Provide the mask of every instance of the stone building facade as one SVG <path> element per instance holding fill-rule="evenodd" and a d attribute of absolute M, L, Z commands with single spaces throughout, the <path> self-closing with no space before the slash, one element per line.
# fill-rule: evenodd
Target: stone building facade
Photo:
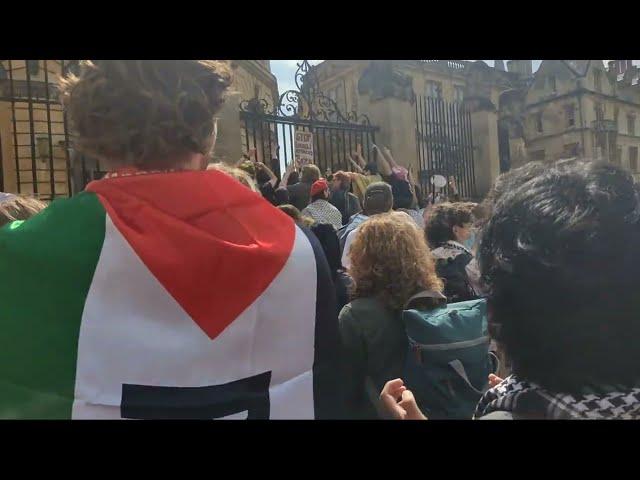
<path fill-rule="evenodd" d="M 372 124 L 380 126 L 379 143 L 389 145 L 400 162 L 418 167 L 413 100 L 416 95 L 463 103 L 472 113 L 475 173 L 478 197 L 485 194 L 499 173 L 518 166 L 530 159 L 549 161 L 580 155 L 621 164 L 640 176 L 638 152 L 640 145 L 640 69 L 629 61 L 610 61 L 606 67 L 603 60 L 544 60 L 534 74 L 531 60 L 513 60 L 506 62 L 496 59 L 494 68 L 481 61 L 446 61 L 424 60 L 400 61 L 328 60 L 315 67 L 320 90 L 335 101 L 342 111 L 356 110 L 368 116 Z"/>
<path fill-rule="evenodd" d="M 628 61 L 610 61 L 607 68 L 602 60 L 544 60 L 534 74 L 519 85 L 501 95 L 499 106 L 501 132 L 509 138 L 501 141 L 501 156 L 506 167 L 517 167 L 528 159 L 549 161 L 578 156 L 620 164 L 639 175 L 638 150 L 640 146 L 640 127 L 637 119 L 640 115 L 640 100 L 639 69 Z"/>

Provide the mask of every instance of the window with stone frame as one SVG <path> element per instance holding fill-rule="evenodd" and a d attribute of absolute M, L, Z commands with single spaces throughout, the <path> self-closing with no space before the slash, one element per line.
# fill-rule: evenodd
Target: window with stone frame
<path fill-rule="evenodd" d="M 30 76 L 37 76 L 39 72 L 39 60 L 26 60 L 26 65 Z"/>
<path fill-rule="evenodd" d="M 613 163 L 617 165 L 621 165 L 622 157 L 622 147 L 618 146 L 613 150 L 612 163 Z"/>
<path fill-rule="evenodd" d="M 575 106 L 574 104 L 570 104 L 565 106 L 565 111 L 567 123 L 567 127 L 574 127 L 575 125 Z"/>
<path fill-rule="evenodd" d="M 543 133 L 543 125 L 542 112 L 537 112 L 539 113 L 536 113 L 534 118 L 536 130 L 539 133 Z"/>
<path fill-rule="evenodd" d="M 598 121 L 604 120 L 604 107 L 602 103 L 598 102 L 594 105 L 595 114 L 597 122 Z"/>
<path fill-rule="evenodd" d="M 631 146 L 630 145 L 628 155 L 629 153 L 629 167 L 632 172 L 638 172 L 638 147 L 636 146 Z"/>
<path fill-rule="evenodd" d="M 594 75 L 594 82 L 595 90 L 599 92 L 602 92 L 602 73 L 599 69 L 595 69 L 593 73 Z"/>
<path fill-rule="evenodd" d="M 442 99 L 442 83 L 435 81 L 426 81 L 426 91 L 425 93 L 427 97 Z"/>
<path fill-rule="evenodd" d="M 628 115 L 627 118 L 627 129 L 628 135 L 635 135 L 635 116 L 633 115 Z"/>

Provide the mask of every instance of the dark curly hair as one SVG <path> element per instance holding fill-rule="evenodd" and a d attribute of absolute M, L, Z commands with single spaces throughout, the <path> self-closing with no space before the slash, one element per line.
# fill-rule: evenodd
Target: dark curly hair
<path fill-rule="evenodd" d="M 451 240 L 455 240 L 455 236 L 453 230 L 453 226 L 462 226 L 468 223 L 472 223 L 474 219 L 472 212 L 477 205 L 473 203 L 460 202 L 456 203 L 442 203 L 434 206 L 428 215 L 425 227 L 426 237 L 430 247 L 434 249 Z"/>
<path fill-rule="evenodd" d="M 70 74 L 60 81 L 61 98 L 76 136 L 73 143 L 80 152 L 118 164 L 150 168 L 173 167 L 179 157 L 189 153 L 209 154 L 212 148 L 216 114 L 221 108 L 232 79 L 231 69 L 227 62 L 210 60 L 85 60 L 80 63 L 80 76 Z"/>
<path fill-rule="evenodd" d="M 640 298 L 635 289 L 640 263 L 640 195 L 630 173 L 614 165 L 588 162 L 573 162 L 566 164 L 549 166 L 524 182 L 514 181 L 516 187 L 502 194 L 495 203 L 492 216 L 485 226 L 479 250 L 479 262 L 484 284 L 488 288 L 491 332 L 512 362 L 514 373 L 554 391 L 576 393 L 589 384 L 619 384 L 632 385 L 640 379 L 640 349 L 636 346 L 640 333 Z M 531 171 L 523 170 L 519 175 L 527 175 Z"/>

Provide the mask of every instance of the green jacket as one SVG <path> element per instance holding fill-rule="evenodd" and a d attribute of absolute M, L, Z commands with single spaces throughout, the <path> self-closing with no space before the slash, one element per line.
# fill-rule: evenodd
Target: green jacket
<path fill-rule="evenodd" d="M 375 298 L 361 298 L 353 301 L 345 306 L 339 314 L 340 331 L 345 353 L 344 364 L 346 369 L 345 388 L 348 418 L 363 419 L 379 418 L 366 390 L 366 378 L 370 377 L 378 394 L 389 379 L 401 378 L 408 343 L 401 318 L 401 310 L 392 311 Z"/>

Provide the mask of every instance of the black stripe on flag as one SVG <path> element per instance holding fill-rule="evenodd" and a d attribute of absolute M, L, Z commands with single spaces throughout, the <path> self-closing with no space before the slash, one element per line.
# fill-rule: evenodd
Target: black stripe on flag
<path fill-rule="evenodd" d="M 258 375 L 220 385 L 197 387 L 174 387 L 124 384 L 122 388 L 121 413 L 122 418 L 133 419 L 215 419 L 247 411 L 247 419 L 270 419 L 270 407 L 269 388 L 271 377 L 271 372 L 265 372 Z"/>

